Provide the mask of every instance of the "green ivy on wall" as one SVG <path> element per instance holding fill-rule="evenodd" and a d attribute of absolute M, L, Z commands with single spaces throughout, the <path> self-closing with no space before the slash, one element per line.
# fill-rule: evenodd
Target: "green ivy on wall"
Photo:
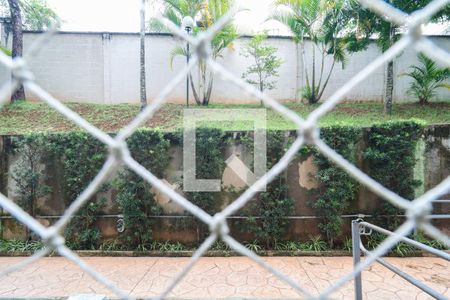
<path fill-rule="evenodd" d="M 285 217 L 292 214 L 294 207 L 294 200 L 288 196 L 288 189 L 286 179 L 286 173 L 284 171 L 271 182 L 267 186 L 266 192 L 259 193 L 256 201 L 251 202 L 252 206 L 251 211 L 261 218 L 257 219 L 250 219 L 250 225 L 249 229 L 254 232 L 258 240 L 264 243 L 267 248 L 272 248 L 285 234 L 290 221 Z M 287 150 L 288 144 L 288 139 L 285 132 L 279 131 L 267 131 L 267 167 L 269 171 L 276 163 L 278 163 Z"/>
<path fill-rule="evenodd" d="M 367 134 L 367 147 L 364 153 L 364 157 L 368 167 L 368 174 L 384 186 L 398 194 L 406 199 L 413 200 L 415 196 L 415 188 L 422 183 L 414 178 L 414 167 L 416 163 L 415 152 L 416 146 L 424 131 L 424 125 L 413 121 L 406 121 L 404 122 L 391 122 L 373 127 L 370 130 Z M 386 200 L 379 200 L 383 202 L 381 211 L 377 214 L 389 215 L 393 216 L 402 212 Z M 398 226 L 400 219 L 396 217 L 387 217 L 387 224 L 390 230 Z"/>
<path fill-rule="evenodd" d="M 71 132 L 73 133 L 56 134 L 46 136 L 48 150 L 54 157 L 53 161 L 58 161 L 62 163 L 62 192 L 66 206 L 70 205 L 79 196 L 101 169 L 106 159 L 107 153 L 107 149 L 105 145 L 87 133 L 81 132 Z M 99 197 L 97 193 L 77 212 L 65 229 L 65 236 L 69 246 L 76 249 L 96 249 L 99 245 L 102 237 L 100 229 L 96 225 L 99 216 L 106 203 L 105 197 Z M 101 188 L 99 192 L 105 191 L 109 188 L 106 183 Z"/>
<path fill-rule="evenodd" d="M 196 171 L 195 178 L 200 179 L 222 179 L 223 172 L 225 167 L 225 162 L 223 158 L 223 154 L 227 141 L 225 138 L 225 134 L 222 130 L 211 128 L 203 128 L 201 127 L 196 129 L 196 151 L 195 155 L 196 161 Z M 213 215 L 220 211 L 221 200 L 220 193 L 214 192 L 187 192 L 186 195 L 187 199 L 210 214 Z M 200 243 L 207 236 L 209 229 L 205 224 L 196 218 L 192 219 L 197 235 L 197 242 Z"/>
<path fill-rule="evenodd" d="M 42 161 L 45 155 L 45 142 L 41 136 L 37 135 L 30 135 L 22 138 L 15 143 L 14 153 L 19 156 L 14 166 L 12 173 L 12 178 L 16 184 L 18 197 L 18 205 L 32 216 L 36 216 L 35 205 L 38 198 L 44 196 L 50 192 L 50 188 L 42 183 L 46 180 L 46 175 L 42 169 Z"/>
<path fill-rule="evenodd" d="M 16 191 L 18 198 L 18 205 L 33 217 L 36 217 L 36 203 L 39 198 L 47 195 L 51 192 L 51 188 L 44 183 L 48 179 L 43 168 L 43 161 L 46 155 L 45 147 L 46 143 L 45 139 L 40 135 L 31 135 L 19 139 L 14 145 L 13 151 L 18 157 L 11 174 L 12 179 L 17 187 Z M 30 238 L 30 233 L 27 227 L 26 231 L 27 237 Z"/>
<path fill-rule="evenodd" d="M 312 207 L 316 209 L 317 215 L 321 217 L 322 221 L 319 225 L 322 234 L 326 237 L 330 247 L 334 247 L 336 237 L 341 234 L 343 222 L 341 215 L 345 213 L 356 196 L 358 185 L 352 177 L 344 170 L 328 160 L 325 156 L 321 155 L 318 151 L 314 150 L 314 162 L 318 169 L 316 178 L 321 185 L 313 191 L 317 196 L 316 200 L 312 201 Z M 356 148 L 361 135 L 361 129 L 353 127 L 334 127 L 321 130 L 321 138 L 332 148 L 338 153 L 353 164 L 356 164 Z"/>
<path fill-rule="evenodd" d="M 161 214 L 161 208 L 156 202 L 153 194 L 151 190 L 152 186 L 134 172 L 127 170 L 122 170 L 114 183 L 118 193 L 116 199 L 123 214 L 124 222 L 125 232 L 120 234 L 120 239 L 124 248 L 130 250 L 136 250 L 148 248 L 152 240 L 152 229 L 153 221 L 148 217 Z M 132 135 L 127 141 L 129 149 L 133 158 L 149 171 L 159 178 L 163 178 L 164 171 L 168 168 L 170 158 L 169 154 L 170 143 L 161 132 L 157 131 L 143 130 L 139 130 Z"/>
<path fill-rule="evenodd" d="M 98 173 L 104 163 L 108 153 L 106 146 L 86 133 L 46 134 L 29 135 L 16 141 L 14 147 L 21 155 L 12 176 L 16 182 L 22 207 L 34 215 L 36 200 L 49 194 L 54 197 L 60 195 L 66 206 L 70 205 Z M 376 126 L 364 133 L 366 148 L 361 147 L 364 170 L 377 181 L 408 199 L 413 199 L 415 188 L 419 183 L 414 177 L 415 149 L 424 129 L 422 125 L 414 122 L 395 122 Z M 163 210 L 155 201 L 151 185 L 131 171 L 123 169 L 113 181 L 118 206 L 124 217 L 126 231 L 118 236 L 123 249 L 136 250 L 150 247 L 154 223 L 150 217 L 160 215 Z M 310 204 L 321 218 L 320 229 L 330 246 L 334 245 L 343 225 L 341 215 L 347 212 L 359 189 L 359 184 L 345 172 L 310 147 L 304 147 L 301 152 L 305 155 L 314 154 L 314 162 L 318 169 L 317 178 L 320 185 L 314 192 L 316 196 Z M 239 227 L 254 234 L 258 242 L 271 249 L 285 235 L 290 221 L 285 218 L 293 213 L 294 201 L 289 195 L 285 171 L 268 184 L 266 192 L 260 193 L 246 207 L 249 215 L 259 216 Z M 181 140 L 180 134 L 175 135 L 176 142 L 158 130 L 140 130 L 127 140 L 132 157 L 161 179 L 171 163 L 170 147 Z M 72 219 L 65 232 L 68 244 L 75 249 L 97 249 L 103 238 L 97 225 L 99 216 L 106 207 L 106 199 L 100 193 L 111 189 L 111 184 L 105 184 Z M 198 128 L 196 150 L 197 179 L 217 179 L 222 177 L 225 168 L 224 153 L 232 141 L 230 136 L 218 129 Z M 355 164 L 363 130 L 355 127 L 339 127 L 322 129 L 322 139 L 345 158 Z M 290 141 L 285 132 L 269 131 L 267 135 L 267 168 L 272 168 L 286 151 Z M 188 192 L 185 196 L 193 203 L 213 215 L 221 210 L 226 193 Z M 206 225 L 195 218 L 185 218 L 180 226 L 196 231 L 198 244 L 204 239 L 209 231 Z M 377 214 L 395 215 L 400 212 L 383 200 Z M 241 143 L 246 146 L 249 153 L 253 151 L 253 139 L 250 134 L 241 136 Z M 60 186 L 53 186 L 45 174 L 59 177 Z M 398 218 L 390 217 L 387 222 L 391 228 L 398 224 Z M 237 196 L 242 192 L 236 191 Z"/>

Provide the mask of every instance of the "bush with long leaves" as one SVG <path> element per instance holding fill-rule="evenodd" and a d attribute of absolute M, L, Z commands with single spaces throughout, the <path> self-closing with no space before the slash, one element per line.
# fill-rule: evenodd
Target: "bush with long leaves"
<path fill-rule="evenodd" d="M 450 68 L 441 68 L 431 59 L 420 53 L 418 57 L 420 64 L 419 66 L 414 65 L 410 66 L 408 73 L 402 74 L 413 79 L 409 86 L 408 93 L 418 99 L 420 104 L 428 104 L 436 95 L 437 90 L 440 88 L 445 88 L 450 89 L 450 85 L 447 81 L 450 77 Z"/>
<path fill-rule="evenodd" d="M 196 20 L 196 25 L 193 29 L 193 36 L 211 27 L 223 16 L 228 12 L 233 3 L 233 0 L 163 0 L 163 16 L 171 21 L 176 25 L 181 26 L 182 20 L 185 16 L 189 16 Z M 212 93 L 213 84 L 214 78 L 213 73 L 208 67 L 205 61 L 200 58 L 198 63 L 199 75 L 197 84 L 196 85 L 192 74 L 189 75 L 190 79 L 190 83 L 196 103 L 205 106 L 209 105 Z M 212 59 L 216 59 L 222 56 L 224 50 L 228 48 L 232 48 L 232 43 L 238 36 L 236 28 L 233 24 L 228 24 L 219 31 L 211 41 L 212 55 Z M 175 47 L 171 53 L 171 67 L 176 56 L 187 56 L 188 54 L 186 47 Z M 150 28 L 154 31 L 167 31 L 167 29 L 156 20 L 154 19 L 150 21 Z"/>

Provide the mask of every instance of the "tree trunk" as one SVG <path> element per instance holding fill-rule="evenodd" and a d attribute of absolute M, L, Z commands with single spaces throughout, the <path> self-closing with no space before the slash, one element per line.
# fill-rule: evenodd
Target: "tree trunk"
<path fill-rule="evenodd" d="M 312 70 L 312 84 L 311 95 L 310 104 L 313 104 L 317 102 L 316 99 L 316 94 L 315 77 L 315 46 L 313 43 L 313 53 Z"/>
<path fill-rule="evenodd" d="M 260 77 L 260 92 L 263 93 L 264 93 L 264 89 L 263 80 L 261 79 L 261 75 Z M 260 99 L 261 106 L 264 106 L 264 103 L 262 99 Z"/>
<path fill-rule="evenodd" d="M 386 92 L 384 104 L 384 113 L 390 115 L 392 114 L 393 97 L 394 81 L 394 65 L 393 61 L 390 61 L 387 66 L 386 88 Z"/>
<path fill-rule="evenodd" d="M 386 73 L 386 87 L 384 103 L 384 113 L 388 115 L 392 114 L 393 97 L 394 83 L 394 61 L 392 60 L 388 62 Z M 390 47 L 394 44 L 395 28 L 395 27 L 391 25 L 389 30 L 388 45 Z"/>
<path fill-rule="evenodd" d="M 146 30 L 145 21 L 145 8 L 146 0 L 142 0 L 141 5 L 141 10 L 140 15 L 141 19 L 140 42 L 140 96 L 141 112 L 147 106 L 146 83 L 146 78 L 145 55 L 145 28 Z"/>
<path fill-rule="evenodd" d="M 12 48 L 12 57 L 14 58 L 23 56 L 23 33 L 22 22 L 21 11 L 18 0 L 8 0 L 12 21 L 12 31 L 13 35 Z M 13 93 L 11 99 L 11 103 L 19 100 L 25 100 L 25 93 L 24 88 L 22 84 L 20 84 L 17 90 Z"/>

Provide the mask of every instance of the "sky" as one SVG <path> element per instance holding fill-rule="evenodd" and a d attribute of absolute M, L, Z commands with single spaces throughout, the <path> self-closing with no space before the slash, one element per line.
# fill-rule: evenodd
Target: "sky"
<path fill-rule="evenodd" d="M 47 0 L 48 3 L 65 22 L 61 29 L 65 31 L 100 31 L 123 32 L 138 32 L 140 23 L 139 16 L 140 0 Z M 240 6 L 249 10 L 240 12 L 236 19 L 236 24 L 241 32 L 246 33 L 255 33 L 262 30 L 271 29 L 275 29 L 273 33 L 287 33 L 282 26 L 273 21 L 265 22 L 270 13 L 273 0 L 237 0 Z M 148 7 L 148 15 L 155 14 L 159 9 L 158 5 L 150 4 Z"/>
<path fill-rule="evenodd" d="M 47 0 L 48 4 L 53 8 L 60 17 L 65 22 L 61 29 L 65 31 L 90 31 L 123 32 L 138 32 L 140 21 L 139 16 L 140 0 Z M 239 13 L 234 20 L 240 33 L 249 34 L 253 34 L 260 31 L 269 30 L 269 34 L 281 35 L 285 35 L 289 34 L 285 27 L 274 21 L 265 22 L 273 8 L 272 4 L 273 0 L 236 0 L 241 7 L 249 9 Z M 426 28 L 426 34 L 442 34 L 444 31 L 442 25 L 431 25 Z M 157 4 L 149 4 L 148 15 L 157 14 L 159 7 Z M 153 2 L 158 0 L 151 0 L 148 2 Z"/>

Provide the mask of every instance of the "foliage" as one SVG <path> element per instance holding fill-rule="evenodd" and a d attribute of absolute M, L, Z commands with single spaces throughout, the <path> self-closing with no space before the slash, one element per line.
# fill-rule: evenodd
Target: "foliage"
<path fill-rule="evenodd" d="M 277 48 L 264 44 L 267 38 L 267 34 L 259 34 L 252 38 L 243 48 L 242 53 L 244 57 L 253 59 L 255 63 L 247 68 L 247 70 L 243 73 L 242 78 L 246 80 L 246 82 L 257 87 L 262 92 L 269 90 L 275 89 L 276 81 L 271 78 L 279 77 L 278 69 L 282 64 L 282 60 L 276 57 Z"/>
<path fill-rule="evenodd" d="M 10 56 L 12 55 L 12 51 L 10 49 L 6 48 L 0 46 L 0 52 L 3 52 L 5 55 Z"/>
<path fill-rule="evenodd" d="M 395 42 L 399 40 L 400 36 L 404 33 L 404 28 L 379 15 L 370 9 L 360 5 L 356 2 L 354 6 L 354 15 L 356 22 L 352 24 L 352 26 L 356 36 L 363 40 L 369 40 L 375 36 L 377 39 L 376 41 L 380 49 L 384 52 L 394 45 Z M 384 108 L 385 113 L 389 115 L 392 114 L 392 109 L 394 82 L 394 59 L 386 65 L 386 74 L 387 72 L 385 89 Z M 412 1 L 408 0 L 389 0 L 389 4 L 390 4 L 405 13 L 410 14 L 417 10 L 422 8 L 429 4 L 433 0 L 416 0 Z M 431 21 L 434 22 L 448 20 L 450 16 L 450 9 L 445 7 L 435 14 Z"/>
<path fill-rule="evenodd" d="M 152 250 L 163 252 L 175 252 L 184 251 L 188 249 L 184 246 L 184 245 L 179 242 L 173 242 L 168 241 L 164 242 L 156 242 L 152 244 Z"/>
<path fill-rule="evenodd" d="M 419 232 L 408 237 L 409 238 L 418 242 L 439 250 L 448 250 L 444 243 L 427 237 L 421 232 Z M 400 242 L 391 249 L 390 253 L 403 257 L 411 256 L 421 250 L 411 245 L 404 242 Z M 383 234 L 374 231 L 371 235 L 362 237 L 365 242 L 367 250 L 374 250 L 384 241 L 385 237 Z"/>
<path fill-rule="evenodd" d="M 353 246 L 353 242 L 351 238 L 346 238 L 343 245 L 343 249 L 349 252 L 352 252 Z"/>
<path fill-rule="evenodd" d="M 367 164 L 368 170 L 368 174 L 384 186 L 403 197 L 410 200 L 414 199 L 415 193 L 415 188 L 421 183 L 414 178 L 414 167 L 416 162 L 415 155 L 416 144 L 423 133 L 423 126 L 416 122 L 394 122 L 372 127 L 367 134 L 367 147 L 363 154 Z M 393 229 L 397 227 L 399 219 L 395 217 L 400 211 L 386 200 L 380 200 L 383 204 L 382 210 L 379 213 L 391 216 L 387 221 L 387 225 L 389 229 Z"/>
<path fill-rule="evenodd" d="M 322 218 L 319 228 L 329 243 L 330 247 L 334 247 L 334 242 L 336 238 L 341 232 L 343 221 L 341 216 L 349 207 L 356 195 L 358 189 L 358 185 L 352 177 L 345 171 L 331 162 L 324 156 L 315 151 L 314 162 L 318 169 L 316 178 L 319 183 L 319 187 L 313 191 L 317 195 L 317 199 L 313 201 L 312 206 L 316 209 L 317 215 Z M 332 129 L 327 129 L 322 131 L 322 139 L 332 148 L 346 159 L 353 163 L 356 161 L 356 145 L 360 138 L 360 129 L 353 127 L 336 127 Z"/>
<path fill-rule="evenodd" d="M 218 240 L 212 245 L 210 249 L 214 251 L 231 251 L 231 249 L 229 245 L 222 241 Z"/>
<path fill-rule="evenodd" d="M 316 252 L 328 250 L 328 246 L 326 242 L 322 240 L 320 236 L 314 236 L 310 238 L 310 241 L 306 242 L 304 245 L 304 250 L 310 251 L 314 251 Z"/>
<path fill-rule="evenodd" d="M 196 128 L 196 151 L 195 155 L 196 161 L 196 179 L 214 179 L 221 178 L 225 167 L 224 159 L 222 154 L 225 146 L 224 139 L 225 135 L 222 130 L 207 128 Z M 187 192 L 186 195 L 188 200 L 212 215 L 218 212 L 217 201 L 218 194 L 210 192 Z M 204 223 L 194 217 L 193 221 L 197 234 L 197 241 L 200 243 L 205 237 L 208 231 Z"/>
<path fill-rule="evenodd" d="M 295 37 L 296 41 L 302 43 L 302 56 L 306 71 L 306 86 L 303 91 L 303 97 L 307 99 L 311 105 L 320 101 L 331 77 L 336 63 L 341 63 L 343 68 L 345 65 L 347 52 L 353 52 L 360 51 L 366 48 L 368 41 L 356 39 L 348 29 L 354 20 L 352 12 L 353 6 L 353 2 L 344 0 L 333 1 L 327 0 L 278 0 L 274 2 L 280 9 L 273 14 L 272 18 L 287 26 Z M 312 48 L 312 60 L 306 59 L 306 53 L 303 43 L 307 37 L 315 44 Z M 325 70 L 325 62 L 328 58 L 332 58 L 332 66 L 327 70 Z M 317 49 L 321 60 L 320 67 L 316 64 L 316 53 Z M 308 69 L 307 61 L 312 61 L 311 72 Z"/>
<path fill-rule="evenodd" d="M 80 133 L 74 132 L 67 134 L 60 134 L 44 136 L 47 140 L 47 146 L 54 156 L 54 161 L 60 161 L 62 164 L 62 188 L 65 204 L 70 205 L 78 197 L 100 170 L 106 158 L 106 149 L 105 145 L 87 133 Z M 66 228 L 65 235 L 68 243 L 72 248 L 81 249 L 96 249 L 101 238 L 101 234 L 100 230 L 96 225 L 99 213 L 104 208 L 106 201 L 104 198 L 96 194 L 78 211 Z M 104 185 L 100 190 L 100 192 L 105 190 L 108 186 Z"/>
<path fill-rule="evenodd" d="M 6 240 L 0 239 L 0 253 L 5 253 L 26 252 L 34 252 L 44 248 L 44 244 L 40 241 L 32 241 L 10 240 Z"/>
<path fill-rule="evenodd" d="M 292 213 L 294 206 L 294 200 L 288 195 L 286 179 L 286 174 L 284 173 L 276 177 L 272 182 L 267 185 L 266 191 L 259 194 L 256 201 L 251 203 L 253 212 L 261 218 L 257 219 L 250 219 L 250 223 L 249 227 L 250 231 L 255 233 L 257 238 L 263 241 L 267 248 L 273 247 L 279 239 L 283 236 L 286 231 L 289 221 L 286 217 Z M 269 170 L 279 161 L 286 151 L 287 141 L 284 132 L 267 131 L 267 166 Z"/>
<path fill-rule="evenodd" d="M 439 68 L 435 61 L 427 57 L 421 52 L 418 56 L 419 61 L 422 65 L 418 66 L 412 65 L 409 72 L 404 74 L 405 75 L 412 78 L 413 80 L 410 84 L 408 93 L 418 99 L 420 104 L 427 104 L 435 97 L 437 89 L 442 88 L 450 89 L 450 84 L 444 82 L 450 77 L 450 68 Z"/>
<path fill-rule="evenodd" d="M 258 242 L 256 239 L 255 241 L 251 242 L 244 242 L 244 246 L 249 250 L 255 253 L 257 253 L 264 249 L 263 248 Z"/>
<path fill-rule="evenodd" d="M 299 251 L 308 251 L 312 252 L 312 251 L 316 252 L 325 251 L 329 249 L 329 248 L 326 242 L 322 240 L 320 236 L 312 236 L 309 240 L 305 242 L 295 241 L 291 241 L 281 242 L 277 241 L 274 247 L 275 250 L 280 251 L 298 252 Z"/>
<path fill-rule="evenodd" d="M 153 194 L 151 190 L 152 186 L 138 175 L 131 171 L 123 170 L 118 177 L 115 183 L 118 192 L 116 200 L 123 214 L 124 218 L 125 231 L 120 237 L 123 243 L 128 249 L 133 250 L 147 245 L 151 242 L 152 236 L 152 222 L 148 216 L 160 214 L 160 207 L 156 204 Z M 139 130 L 129 138 L 127 142 L 130 151 L 135 160 L 158 177 L 162 178 L 163 174 L 169 163 L 169 157 L 167 154 L 170 146 L 169 142 L 160 131 Z"/>
<path fill-rule="evenodd" d="M 23 18 L 23 23 L 24 29 L 29 30 L 45 30 L 49 28 L 52 24 L 58 24 L 58 17 L 54 11 L 49 7 L 46 0 L 21 0 L 19 1 L 22 12 Z M 0 9 L 8 15 L 8 6 L 7 0 L 0 0 Z"/>
<path fill-rule="evenodd" d="M 180 27 L 184 16 L 191 16 L 197 23 L 193 30 L 193 35 L 197 35 L 213 26 L 230 8 L 233 2 L 232 0 L 163 0 L 164 11 L 162 15 Z M 191 86 L 196 103 L 205 106 L 209 105 L 214 80 L 213 73 L 208 67 L 204 59 L 200 57 L 198 65 L 200 74 L 198 84 L 195 85 L 192 74 L 189 75 Z M 211 42 L 212 54 L 212 59 L 214 60 L 222 56 L 223 51 L 228 48 L 232 49 L 232 43 L 238 36 L 235 26 L 231 23 L 224 26 L 214 37 Z M 177 46 L 171 53 L 171 62 L 177 56 L 188 56 L 187 50 Z M 158 21 L 152 20 L 149 26 L 154 30 L 162 31 L 166 29 Z"/>
<path fill-rule="evenodd" d="M 46 141 L 41 135 L 31 135 L 25 137 L 17 142 L 14 150 L 18 158 L 12 173 L 12 178 L 16 184 L 18 197 L 18 204 L 27 212 L 34 217 L 36 216 L 36 203 L 38 199 L 50 193 L 51 189 L 44 183 L 48 179 L 43 171 L 41 163 L 45 156 L 45 149 Z"/>
<path fill-rule="evenodd" d="M 418 242 L 426 245 L 433 248 L 440 250 L 449 250 L 449 249 L 444 243 L 439 240 L 431 239 L 424 235 L 424 233 L 419 231 L 420 232 L 415 233 L 412 238 Z"/>

